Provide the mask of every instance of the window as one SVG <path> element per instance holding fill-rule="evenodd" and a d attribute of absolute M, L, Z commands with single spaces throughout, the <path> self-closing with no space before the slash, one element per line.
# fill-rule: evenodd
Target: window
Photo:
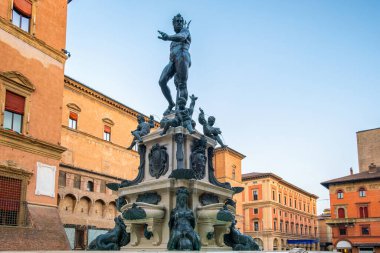
<path fill-rule="evenodd" d="M 25 104 L 25 97 L 19 95 L 14 93 L 7 90 L 6 93 L 5 103 L 4 120 L 4 127 L 5 129 L 9 129 L 19 133 L 23 132 L 22 131 L 22 126 Z"/>
<path fill-rule="evenodd" d="M 275 200 L 275 191 L 273 189 L 272 194 L 272 200 Z"/>
<path fill-rule="evenodd" d="M 59 171 L 59 180 L 58 185 L 61 186 L 66 186 L 66 172 L 62 171 Z"/>
<path fill-rule="evenodd" d="M 280 221 L 280 232 L 283 232 L 283 221 Z"/>
<path fill-rule="evenodd" d="M 276 214 L 276 210 L 277 209 L 273 208 L 273 213 Z"/>
<path fill-rule="evenodd" d="M 338 218 L 345 218 L 345 212 L 344 208 L 338 208 Z"/>
<path fill-rule="evenodd" d="M 25 31 L 28 32 L 30 31 L 30 22 L 32 14 L 32 2 L 28 0 L 14 0 L 13 3 L 12 19 L 12 23 L 20 28 Z"/>
<path fill-rule="evenodd" d="M 100 193 L 106 193 L 106 182 L 102 180 L 100 183 Z"/>
<path fill-rule="evenodd" d="M 366 197 L 366 190 L 364 188 L 360 188 L 359 191 L 359 197 Z"/>
<path fill-rule="evenodd" d="M 287 203 L 287 199 L 285 195 L 284 197 L 284 205 L 288 204 Z"/>
<path fill-rule="evenodd" d="M 281 194 L 279 194 L 278 199 L 279 203 L 281 203 Z"/>
<path fill-rule="evenodd" d="M 27 204 L 25 200 L 26 196 L 26 190 L 29 178 L 31 177 L 32 173 L 26 171 L 16 166 L 13 161 L 7 161 L 0 165 L 0 228 L 2 225 L 9 226 L 24 226 L 28 224 Z"/>
<path fill-rule="evenodd" d="M 362 206 L 360 207 L 359 208 L 359 214 L 360 218 L 368 218 L 368 207 L 366 206 Z"/>
<path fill-rule="evenodd" d="M 297 208 L 297 202 L 298 201 L 294 200 L 294 207 Z"/>
<path fill-rule="evenodd" d="M 92 181 L 88 181 L 87 184 L 87 191 L 93 192 L 94 190 L 94 183 Z"/>
<path fill-rule="evenodd" d="M 79 175 L 74 175 L 74 188 L 81 189 L 81 176 Z"/>
<path fill-rule="evenodd" d="M 22 180 L 11 178 L 0 176 L 0 190 L 1 194 L 0 201 L 0 225 L 16 226 L 17 224 L 20 208 L 21 190 L 22 184 Z"/>
<path fill-rule="evenodd" d="M 254 221 L 254 231 L 259 231 L 259 222 L 258 221 Z"/>
<path fill-rule="evenodd" d="M 106 125 L 104 127 L 103 139 L 107 141 L 110 141 L 111 139 L 111 127 L 110 127 Z"/>
<path fill-rule="evenodd" d="M 344 227 L 340 227 L 339 230 L 339 235 L 347 235 L 347 229 Z"/>
<path fill-rule="evenodd" d="M 258 200 L 258 190 L 253 190 L 253 200 Z"/>
<path fill-rule="evenodd" d="M 289 224 L 287 221 L 285 224 L 285 232 L 288 233 L 289 225 Z"/>
<path fill-rule="evenodd" d="M 254 214 L 258 214 L 258 208 L 254 208 Z"/>
<path fill-rule="evenodd" d="M 77 113 L 71 112 L 70 111 L 69 118 L 69 128 L 73 129 L 77 129 L 77 123 L 78 117 Z"/>
<path fill-rule="evenodd" d="M 341 190 L 340 189 L 337 193 L 337 198 L 339 199 L 343 199 L 344 195 L 343 191 Z"/>
<path fill-rule="evenodd" d="M 290 207 L 292 207 L 292 199 L 291 197 L 289 203 Z"/>
<path fill-rule="evenodd" d="M 370 229 L 369 225 L 364 225 L 366 226 L 362 226 L 361 229 L 361 234 L 364 235 L 370 235 Z"/>
<path fill-rule="evenodd" d="M 277 227 L 277 221 L 275 220 L 274 219 L 273 230 L 276 231 Z"/>

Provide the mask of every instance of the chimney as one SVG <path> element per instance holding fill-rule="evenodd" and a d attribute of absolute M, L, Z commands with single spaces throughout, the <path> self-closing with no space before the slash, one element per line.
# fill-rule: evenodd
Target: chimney
<path fill-rule="evenodd" d="M 353 175 L 353 170 L 351 166 L 350 171 L 350 175 Z"/>
<path fill-rule="evenodd" d="M 369 166 L 369 173 L 376 173 L 377 172 L 377 168 L 375 164 L 373 163 L 372 162 Z"/>

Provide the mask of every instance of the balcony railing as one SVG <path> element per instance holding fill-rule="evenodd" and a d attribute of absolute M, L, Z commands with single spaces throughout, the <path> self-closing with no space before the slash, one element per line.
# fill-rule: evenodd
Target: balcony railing
<path fill-rule="evenodd" d="M 347 225 L 354 224 L 356 221 L 356 219 L 352 218 L 341 218 L 339 219 L 326 219 L 326 224 L 328 225 L 332 225 L 332 226 L 336 225 L 349 224 Z"/>

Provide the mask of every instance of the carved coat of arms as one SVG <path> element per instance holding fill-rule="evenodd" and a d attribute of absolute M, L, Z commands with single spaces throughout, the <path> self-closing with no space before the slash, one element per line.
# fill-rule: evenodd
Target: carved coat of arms
<path fill-rule="evenodd" d="M 207 159 L 206 155 L 205 154 L 206 146 L 207 142 L 204 136 L 199 140 L 195 140 L 192 147 L 192 152 L 190 156 L 191 168 L 194 172 L 195 178 L 199 180 L 204 178 L 205 176 L 205 170 Z"/>
<path fill-rule="evenodd" d="M 157 180 L 161 175 L 165 175 L 168 170 L 169 165 L 169 161 L 167 151 L 166 153 L 167 148 L 156 143 L 152 148 L 150 153 L 149 156 L 149 171 L 151 176 L 156 178 Z"/>

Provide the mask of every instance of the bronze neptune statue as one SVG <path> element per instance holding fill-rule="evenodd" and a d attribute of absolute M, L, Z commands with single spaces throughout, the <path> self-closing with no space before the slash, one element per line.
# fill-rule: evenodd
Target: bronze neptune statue
<path fill-rule="evenodd" d="M 169 35 L 161 31 L 157 32 L 161 35 L 157 38 L 167 41 L 171 41 L 170 48 L 170 53 L 169 62 L 163 70 L 159 80 L 159 84 L 161 88 L 162 92 L 169 104 L 168 107 L 164 113 L 164 115 L 170 114 L 175 104 L 172 98 L 170 90 L 167 84 L 170 79 L 174 76 L 174 81 L 177 91 L 176 104 L 178 98 L 183 98 L 187 102 L 188 94 L 187 88 L 188 70 L 191 65 L 191 60 L 189 50 L 191 39 L 190 33 L 188 28 L 190 23 L 186 26 L 186 22 L 180 14 L 177 14 L 172 20 L 172 22 L 175 33 L 174 35 Z"/>

